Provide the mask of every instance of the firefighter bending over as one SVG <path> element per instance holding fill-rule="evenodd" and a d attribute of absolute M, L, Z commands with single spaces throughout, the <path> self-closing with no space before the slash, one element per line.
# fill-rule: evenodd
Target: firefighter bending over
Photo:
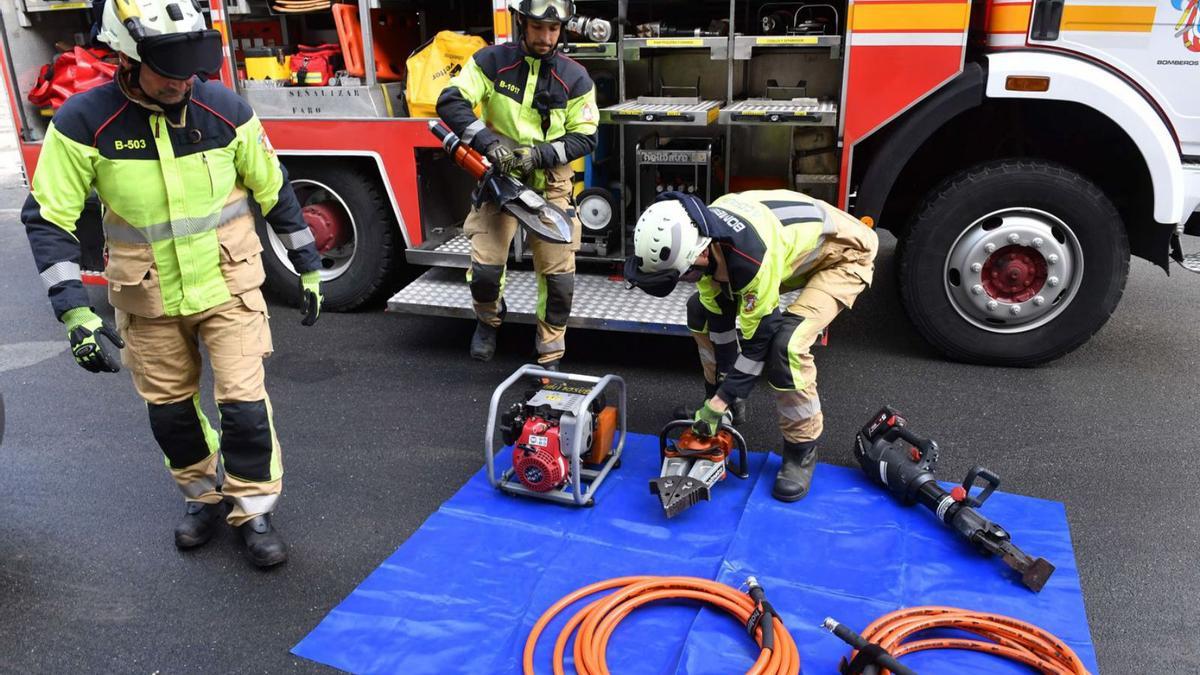
<path fill-rule="evenodd" d="M 748 396 L 755 382 L 763 372 L 775 393 L 783 441 L 782 464 L 773 485 L 773 496 L 788 503 L 802 499 L 808 493 L 824 424 L 811 346 L 842 309 L 848 308 L 871 282 L 878 243 L 877 235 L 860 221 L 830 205 L 797 192 L 770 190 L 724 195 L 708 206 L 693 196 L 675 192 L 663 194 L 640 217 L 635 227 L 635 255 L 626 260 L 625 279 L 657 297 L 669 294 L 680 280 L 697 281 L 697 292 L 688 300 L 687 321 L 696 341 L 705 379 L 707 400 L 696 414 L 693 429 L 703 435 L 712 435 L 732 404 Z M 781 293 L 801 289 L 796 298 L 781 311 Z"/>

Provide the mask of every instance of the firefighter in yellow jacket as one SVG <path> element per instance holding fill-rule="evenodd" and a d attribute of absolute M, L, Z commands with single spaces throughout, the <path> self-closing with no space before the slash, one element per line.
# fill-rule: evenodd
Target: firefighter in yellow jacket
<path fill-rule="evenodd" d="M 462 140 L 488 157 L 492 164 L 517 177 L 567 212 L 573 222 L 572 244 L 554 244 L 534 237 L 530 242 L 537 279 L 537 348 L 539 364 L 554 369 L 565 353 L 565 330 L 572 303 L 575 271 L 574 251 L 579 248 L 580 226 L 571 203 L 573 172 L 568 163 L 594 151 L 598 117 L 593 83 L 583 66 L 557 52 L 563 23 L 575 12 L 572 0 L 521 0 L 516 8 L 519 42 L 488 47 L 476 52 L 442 92 L 437 105 L 438 115 Z M 495 353 L 497 330 L 504 317 L 503 289 L 509 248 L 517 229 L 517 221 L 488 202 L 468 214 L 463 231 L 470 239 L 472 263 L 467 275 L 478 323 L 471 344 L 471 357 L 486 361 Z M 482 108 L 482 120 L 474 116 L 474 106 Z"/>
<path fill-rule="evenodd" d="M 252 194 L 298 270 L 306 305 L 303 323 L 311 326 L 320 313 L 320 258 L 296 198 L 260 124 L 248 105 L 223 85 L 194 77 L 220 69 L 222 44 L 219 32 L 208 30 L 194 3 L 157 1 L 152 13 L 135 0 L 108 0 L 98 37 L 120 53 L 121 66 L 114 82 L 71 97 L 56 114 L 49 128 L 22 216 L 37 266 L 57 316 L 66 326 L 75 360 L 91 372 L 117 372 L 116 348 L 120 348 L 139 395 L 147 402 L 151 429 L 164 454 L 167 467 L 186 499 L 185 515 L 174 532 L 178 548 L 193 548 L 209 541 L 229 502 L 227 521 L 240 530 L 251 562 L 265 568 L 287 560 L 286 544 L 269 520 L 282 489 L 282 462 L 264 382 L 263 358 L 273 350 L 261 286 L 265 274 L 248 198 Z M 73 231 L 86 199 L 94 188 L 103 203 L 109 299 L 118 312 L 116 333 L 91 309 L 80 277 L 80 244 Z M 208 349 L 221 422 L 215 430 L 200 408 L 200 342 Z"/>
<path fill-rule="evenodd" d="M 817 389 L 817 372 L 810 347 L 843 309 L 849 308 L 872 281 L 878 242 L 875 232 L 846 212 L 795 191 L 765 190 L 723 195 L 709 206 L 691 195 L 673 192 L 663 194 L 639 217 L 634 234 L 635 254 L 626 260 L 625 279 L 655 296 L 667 296 L 680 280 L 697 281 L 697 291 L 688 302 L 686 321 L 696 340 L 706 386 L 706 402 L 695 414 L 694 431 L 711 436 L 725 415 L 750 393 L 756 381 L 763 375 L 775 393 L 782 441 L 782 463 L 771 492 L 779 501 L 794 502 L 808 495 L 823 427 L 823 412 Z M 781 302 L 781 292 L 800 291 L 788 304 Z"/>

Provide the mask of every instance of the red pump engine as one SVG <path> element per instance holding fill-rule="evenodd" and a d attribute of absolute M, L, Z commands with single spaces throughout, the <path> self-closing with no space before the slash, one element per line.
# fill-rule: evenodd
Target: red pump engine
<path fill-rule="evenodd" d="M 566 483 L 569 472 L 568 462 L 562 451 L 560 428 L 557 421 L 548 421 L 535 415 L 525 420 L 520 437 L 514 446 L 513 463 L 517 477 L 529 489 L 539 492 L 546 492 L 559 487 Z"/>
<path fill-rule="evenodd" d="M 582 404 L 591 387 L 564 382 L 545 383 L 540 390 L 528 392 L 526 402 L 514 404 L 507 414 L 502 417 L 500 427 L 505 443 L 513 446 L 512 458 L 515 477 L 528 489 L 537 492 L 549 492 L 565 486 L 570 479 L 571 449 L 575 434 L 580 434 L 581 463 L 592 465 L 604 464 L 610 453 L 617 421 L 616 407 L 606 406 L 602 396 L 595 398 L 585 411 Z"/>

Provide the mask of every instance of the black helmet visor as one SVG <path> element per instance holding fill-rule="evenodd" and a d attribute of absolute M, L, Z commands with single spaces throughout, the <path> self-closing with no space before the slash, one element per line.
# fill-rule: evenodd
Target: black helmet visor
<path fill-rule="evenodd" d="M 214 73 L 219 70 L 222 62 L 222 43 L 219 31 L 209 29 L 202 31 L 149 36 L 137 43 L 141 61 L 159 75 L 170 79 L 185 80 L 195 75 Z"/>

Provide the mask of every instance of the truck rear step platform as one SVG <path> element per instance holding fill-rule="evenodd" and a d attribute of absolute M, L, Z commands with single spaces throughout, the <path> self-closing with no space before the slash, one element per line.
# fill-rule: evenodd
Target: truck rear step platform
<path fill-rule="evenodd" d="M 694 284 L 681 284 L 667 298 L 657 298 L 637 290 L 626 290 L 624 281 L 595 274 L 577 273 L 569 326 L 604 330 L 686 336 L 690 334 L 686 326 L 686 301 L 694 291 Z M 472 300 L 463 269 L 444 267 L 434 267 L 399 291 L 388 302 L 388 312 L 467 318 L 474 318 Z M 536 324 L 536 277 L 533 271 L 509 269 L 504 292 L 508 313 L 505 321 Z"/>

